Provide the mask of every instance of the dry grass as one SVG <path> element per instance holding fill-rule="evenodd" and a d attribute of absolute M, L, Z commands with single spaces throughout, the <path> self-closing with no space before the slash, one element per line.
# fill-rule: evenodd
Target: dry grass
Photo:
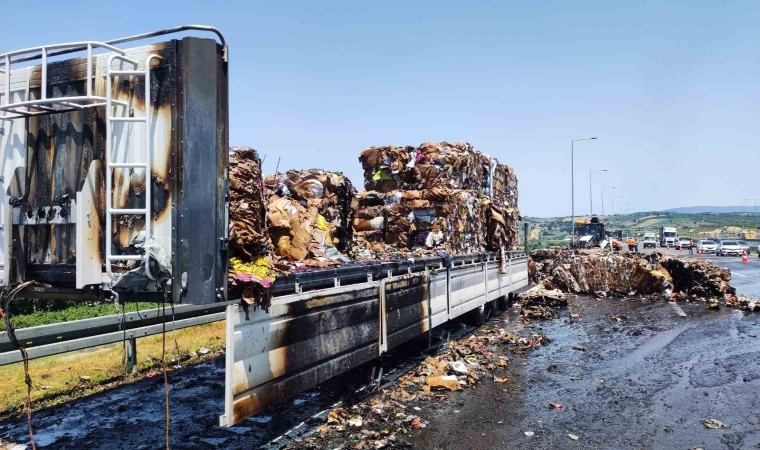
<path fill-rule="evenodd" d="M 131 382 L 149 375 L 151 370 L 161 367 L 162 337 L 161 334 L 137 339 L 138 374 L 126 376 L 123 361 L 123 344 L 117 344 L 42 358 L 30 361 L 30 374 L 33 383 L 32 396 L 33 408 L 37 409 L 91 394 L 102 390 L 106 384 Z M 176 339 L 183 366 L 217 355 L 224 343 L 225 324 L 224 321 L 176 331 Z M 19 414 L 26 397 L 26 389 L 22 363 L 0 367 L 0 418 Z M 169 331 L 166 336 L 166 352 L 167 362 L 177 358 L 178 354 L 174 344 L 173 334 Z M 188 356 L 198 351 L 202 346 L 212 350 L 205 358 L 201 355 Z"/>

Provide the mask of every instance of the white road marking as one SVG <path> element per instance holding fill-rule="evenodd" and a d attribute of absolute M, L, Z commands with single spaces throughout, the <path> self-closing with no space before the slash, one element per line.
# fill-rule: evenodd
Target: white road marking
<path fill-rule="evenodd" d="M 671 301 L 669 303 L 677 314 L 678 315 L 682 317 L 687 317 L 687 315 L 682 309 L 680 306 L 678 306 L 676 302 Z"/>
<path fill-rule="evenodd" d="M 732 271 L 731 274 L 732 276 L 735 275 L 747 278 L 751 278 L 747 275 L 746 275 L 739 273 L 735 271 Z"/>

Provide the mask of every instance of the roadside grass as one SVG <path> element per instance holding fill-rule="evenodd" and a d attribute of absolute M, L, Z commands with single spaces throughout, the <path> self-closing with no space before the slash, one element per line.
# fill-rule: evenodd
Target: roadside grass
<path fill-rule="evenodd" d="M 161 373 L 162 336 L 160 334 L 137 339 L 138 372 L 134 375 L 125 374 L 123 344 L 117 344 L 30 360 L 30 376 L 32 380 L 32 408 L 36 410 L 62 403 L 108 389 L 116 385 L 132 382 Z M 223 352 L 226 324 L 222 321 L 176 331 L 176 348 L 174 332 L 166 331 L 166 356 L 169 366 L 193 364 L 216 356 Z M 22 362 L 0 367 L 0 419 L 21 415 L 26 397 L 26 388 Z M 197 353 L 202 346 L 210 350 L 205 356 Z"/>
<path fill-rule="evenodd" d="M 92 305 L 82 304 L 77 304 L 57 310 L 39 310 L 17 313 L 12 313 L 12 324 L 15 329 L 37 326 L 98 317 L 116 314 L 116 310 L 113 303 L 100 303 Z M 157 308 L 157 303 L 141 302 L 130 303 L 126 303 L 126 312 L 140 311 Z M 4 321 L 0 320 L 0 331 L 6 331 L 6 326 Z M 18 303 L 26 301 L 22 298 Z"/>

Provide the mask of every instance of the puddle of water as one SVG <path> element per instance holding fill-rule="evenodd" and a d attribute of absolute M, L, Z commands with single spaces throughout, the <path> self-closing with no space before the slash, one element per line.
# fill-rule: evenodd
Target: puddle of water
<path fill-rule="evenodd" d="M 269 423 L 272 419 L 272 415 L 265 415 L 263 416 L 259 415 L 255 415 L 257 416 L 253 416 L 248 419 L 249 420 L 256 423 L 263 424 Z"/>
<path fill-rule="evenodd" d="M 213 446 L 217 446 L 217 447 L 222 445 L 229 439 L 227 438 L 200 438 L 200 441 L 208 444 Z"/>

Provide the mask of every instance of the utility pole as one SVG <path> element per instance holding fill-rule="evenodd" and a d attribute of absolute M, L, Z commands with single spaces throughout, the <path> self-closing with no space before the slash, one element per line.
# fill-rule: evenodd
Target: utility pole
<path fill-rule="evenodd" d="M 596 140 L 598 137 L 592 137 L 590 138 L 586 138 L 571 140 L 571 218 L 572 222 L 571 235 L 571 247 L 574 246 L 575 240 L 575 225 L 574 202 L 574 142 L 589 140 Z"/>

